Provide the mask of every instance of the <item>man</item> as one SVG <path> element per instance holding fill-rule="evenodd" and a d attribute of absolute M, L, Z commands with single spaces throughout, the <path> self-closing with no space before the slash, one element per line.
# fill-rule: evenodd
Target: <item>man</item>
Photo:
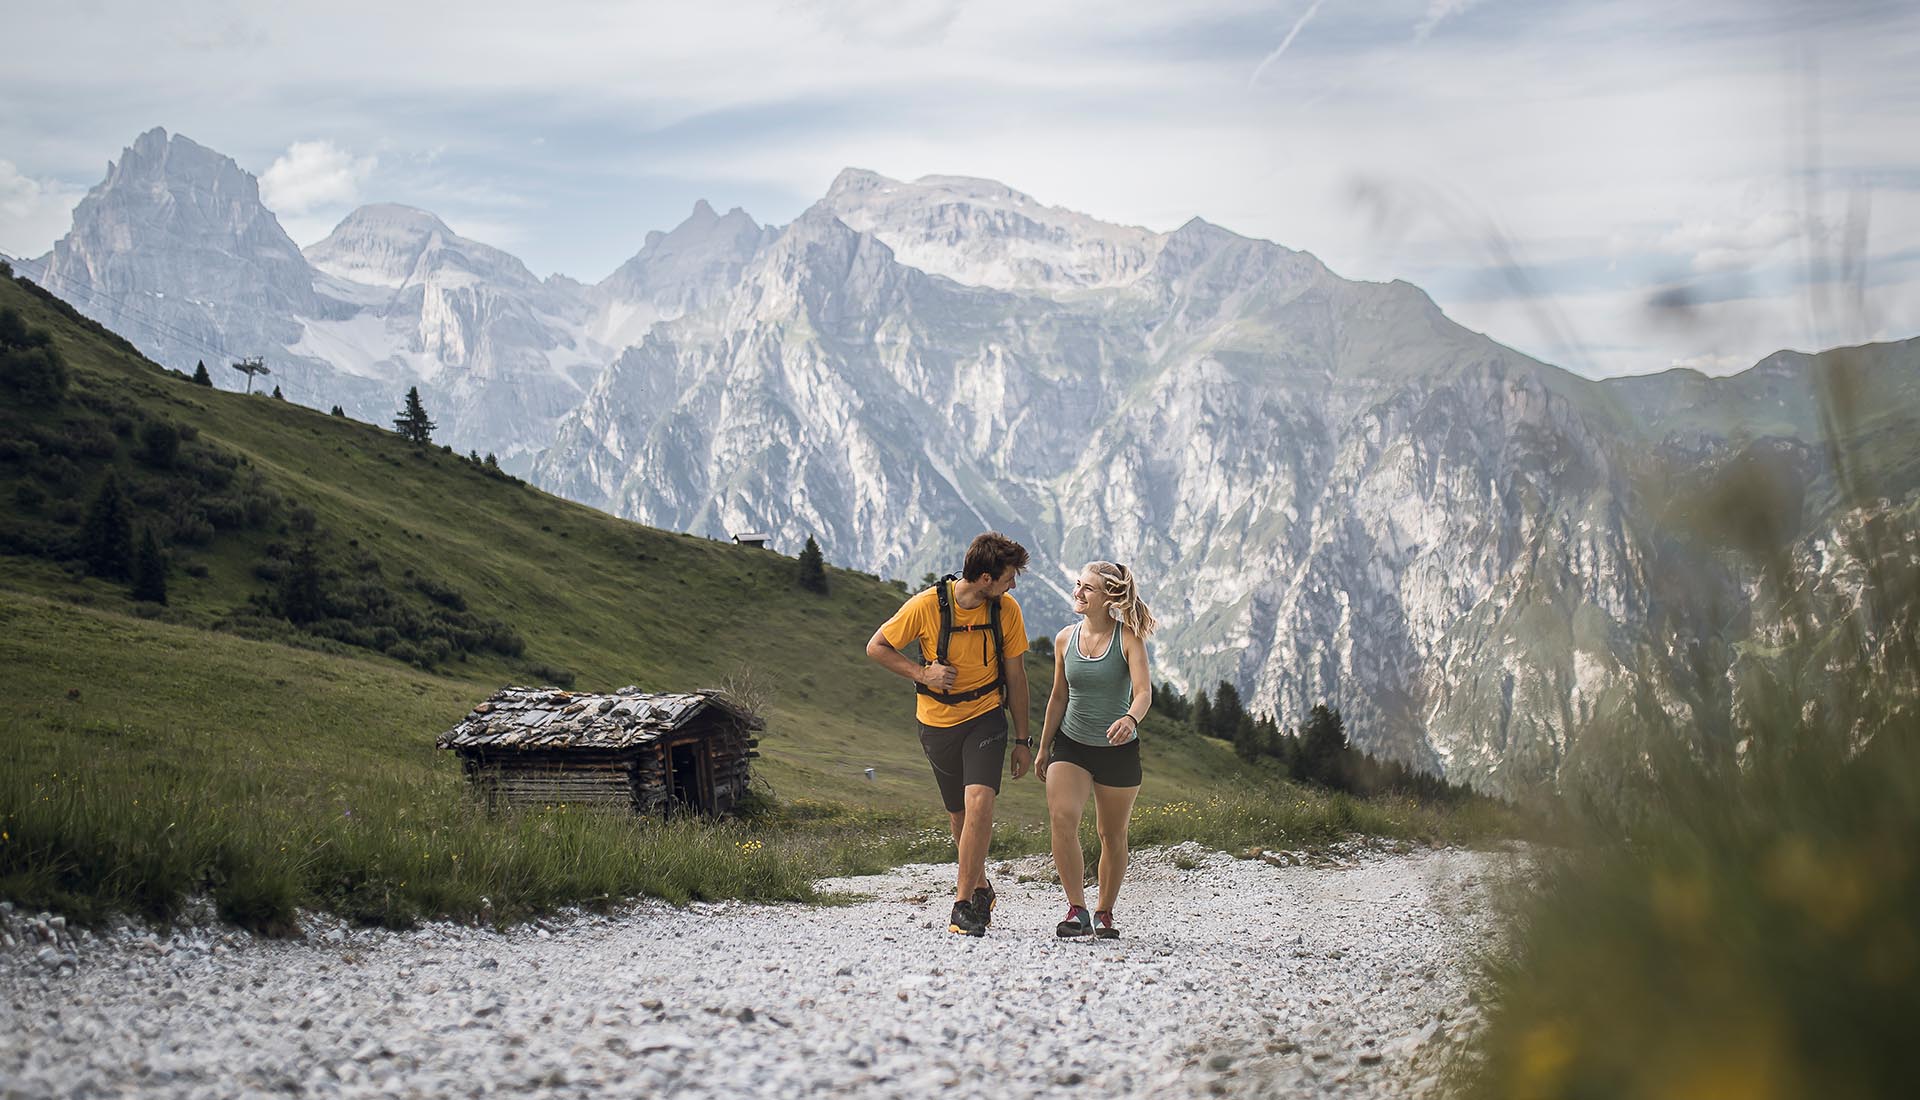
<path fill-rule="evenodd" d="M 1004 535 L 989 531 L 972 540 L 960 574 L 912 597 L 871 638 L 865 650 L 875 662 L 916 684 L 919 734 L 948 812 L 957 850 L 957 884 L 949 931 L 958 934 L 984 936 L 996 898 L 984 868 L 1007 745 L 1007 722 L 1001 708 L 1011 709 L 1015 734 L 1012 776 L 1020 779 L 1032 765 L 1028 685 L 1022 659 L 1028 645 L 1021 609 L 1010 593 L 1028 562 L 1028 551 Z M 900 651 L 916 639 L 924 662 L 917 665 Z"/>

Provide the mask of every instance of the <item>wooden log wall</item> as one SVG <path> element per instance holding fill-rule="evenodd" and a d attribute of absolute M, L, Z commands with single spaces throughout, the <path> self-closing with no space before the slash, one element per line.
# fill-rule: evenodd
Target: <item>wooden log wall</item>
<path fill-rule="evenodd" d="M 516 753 L 472 762 L 469 773 L 491 808 L 534 808 L 552 805 L 602 805 L 624 810 L 634 807 L 633 766 L 628 754 L 596 753 Z"/>

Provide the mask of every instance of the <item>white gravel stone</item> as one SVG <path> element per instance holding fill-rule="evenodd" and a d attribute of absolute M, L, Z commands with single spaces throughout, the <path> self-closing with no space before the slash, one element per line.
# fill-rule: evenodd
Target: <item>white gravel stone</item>
<path fill-rule="evenodd" d="M 1443 1051 L 1473 1027 L 1465 969 L 1492 929 L 1485 885 L 1501 874 L 1507 857 L 1455 850 L 1344 853 L 1339 860 L 1276 865 L 1183 846 L 1137 853 L 1117 911 L 1121 940 L 1061 942 L 1052 935 L 1065 903 L 1040 857 L 1000 865 L 1000 903 L 985 939 L 946 933 L 952 866 L 918 865 L 820 885 L 868 899 L 840 907 L 638 903 L 611 917 L 580 914 L 501 932 L 438 923 L 409 933 L 347 932 L 331 919 L 308 915 L 306 942 L 265 941 L 202 924 L 174 937 L 202 949 L 161 958 L 149 934 L 99 937 L 48 969 L 34 944 L 0 954 L 0 1002 L 17 1008 L 0 1035 L 0 1079 L 9 1095 L 183 1097 L 267 1093 L 347 1097 L 533 1095 L 791 1096 L 813 1091 L 864 1097 L 1249 1096 L 1403 1097 L 1433 1094 Z M 133 977 L 133 959 L 155 967 L 149 978 Z"/>

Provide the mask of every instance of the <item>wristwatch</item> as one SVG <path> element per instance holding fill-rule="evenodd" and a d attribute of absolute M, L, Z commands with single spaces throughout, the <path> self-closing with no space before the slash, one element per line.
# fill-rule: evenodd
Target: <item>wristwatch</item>
<path fill-rule="evenodd" d="M 1030 737 L 1025 738 L 1017 738 L 1013 740 L 1013 744 L 1025 747 L 1032 748 L 1034 743 Z"/>

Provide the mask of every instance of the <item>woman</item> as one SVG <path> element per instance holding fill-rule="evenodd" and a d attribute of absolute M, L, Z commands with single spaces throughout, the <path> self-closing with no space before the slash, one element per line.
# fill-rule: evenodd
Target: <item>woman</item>
<path fill-rule="evenodd" d="M 1056 930 L 1060 937 L 1118 938 L 1112 912 L 1126 867 L 1129 818 L 1142 778 L 1137 730 L 1152 700 L 1145 640 L 1155 630 L 1156 620 L 1139 598 L 1133 574 L 1123 565 L 1096 561 L 1087 565 L 1072 591 L 1072 606 L 1083 619 L 1056 635 L 1054 679 L 1034 770 L 1046 786 L 1054 860 L 1070 906 Z M 1084 864 L 1078 832 L 1089 793 L 1093 794 L 1101 851 L 1098 872 L 1099 906 L 1090 915 L 1085 904 Z"/>

